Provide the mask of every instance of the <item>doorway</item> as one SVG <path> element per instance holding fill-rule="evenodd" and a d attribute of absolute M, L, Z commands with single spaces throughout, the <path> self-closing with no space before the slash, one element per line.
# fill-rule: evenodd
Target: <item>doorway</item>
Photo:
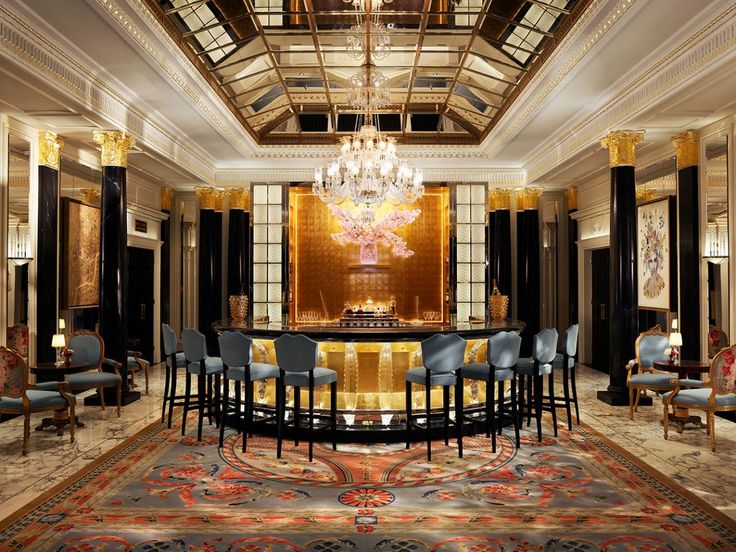
<path fill-rule="evenodd" d="M 609 373 L 610 341 L 610 252 L 609 248 L 592 250 L 591 257 L 592 271 L 591 306 L 592 310 L 591 317 L 592 324 L 591 329 L 591 367 L 605 373 Z"/>
<path fill-rule="evenodd" d="M 128 349 L 140 351 L 144 359 L 153 362 L 154 338 L 154 250 L 134 247 L 128 247 L 128 287 L 127 310 L 127 329 Z"/>

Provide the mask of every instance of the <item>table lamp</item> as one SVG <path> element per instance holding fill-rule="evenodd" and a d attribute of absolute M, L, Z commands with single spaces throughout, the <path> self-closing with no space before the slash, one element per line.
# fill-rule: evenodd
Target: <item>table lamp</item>
<path fill-rule="evenodd" d="M 58 321 L 58 328 L 60 332 L 66 329 L 65 320 L 66 319 L 60 318 Z"/>
<path fill-rule="evenodd" d="M 672 350 L 671 357 L 672 363 L 679 366 L 680 360 L 680 348 L 683 343 L 682 338 L 682 334 L 678 332 L 674 331 L 669 334 L 669 341 Z"/>
<path fill-rule="evenodd" d="M 60 350 L 66 346 L 64 334 L 53 334 L 51 346 L 56 349 L 57 355 L 57 365 L 61 365 L 62 363 L 60 355 Z"/>

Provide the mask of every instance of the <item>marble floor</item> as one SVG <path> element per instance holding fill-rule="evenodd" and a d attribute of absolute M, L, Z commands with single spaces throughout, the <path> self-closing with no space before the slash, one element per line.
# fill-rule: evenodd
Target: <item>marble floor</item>
<path fill-rule="evenodd" d="M 732 518 L 736 519 L 736 481 L 731 463 L 736 453 L 736 424 L 716 417 L 717 453 L 711 453 L 709 440 L 703 429 L 687 429 L 682 435 L 671 430 L 669 441 L 663 439 L 660 421 L 662 410 L 661 401 L 655 398 L 653 407 L 641 407 L 633 422 L 629 420 L 627 407 L 609 407 L 596 399 L 596 391 L 607 386 L 607 376 L 580 365 L 578 381 L 582 420 L 657 470 L 672 478 L 691 491 Z M 140 400 L 124 408 L 120 419 L 116 416 L 114 407 L 102 412 L 99 407 L 84 407 L 80 399 L 77 414 L 87 427 L 78 429 L 75 443 L 70 444 L 68 432 L 62 437 L 57 437 L 55 431 L 31 432 L 30 451 L 26 457 L 21 455 L 22 419 L 15 419 L 0 424 L 0 518 L 4 518 L 87 465 L 101 455 L 159 418 L 163 381 L 162 366 L 152 367 L 150 395 L 143 394 Z M 32 418 L 33 428 L 40 422 L 41 414 Z"/>

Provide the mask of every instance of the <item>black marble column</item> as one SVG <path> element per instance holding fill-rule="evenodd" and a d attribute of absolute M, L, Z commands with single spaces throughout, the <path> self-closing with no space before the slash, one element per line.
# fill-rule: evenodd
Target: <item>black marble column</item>
<path fill-rule="evenodd" d="M 251 242 L 250 213 L 241 209 L 230 209 L 229 214 L 228 245 L 228 268 L 227 291 L 228 295 L 248 295 L 251 299 L 251 283 L 252 279 L 251 266 Z"/>
<path fill-rule="evenodd" d="M 694 132 L 688 131 L 672 139 L 677 154 L 678 182 L 677 198 L 679 261 L 679 331 L 683 337 L 682 358 L 693 360 L 701 360 L 701 337 L 703 331 L 700 314 L 700 291 L 701 287 L 700 274 L 701 259 L 700 254 L 700 212 L 698 166 L 698 142 Z"/>
<path fill-rule="evenodd" d="M 517 235 L 519 239 L 517 254 L 517 317 L 525 323 L 526 327 L 522 335 L 522 357 L 531 355 L 533 336 L 540 331 L 540 299 L 540 272 L 539 211 L 535 208 L 525 210 L 517 213 Z"/>
<path fill-rule="evenodd" d="M 493 254 L 491 260 L 492 270 L 501 294 L 511 296 L 512 289 L 511 254 L 511 226 L 510 209 L 500 209 L 495 212 L 494 225 L 491 231 L 494 235 L 493 248 Z"/>
<path fill-rule="evenodd" d="M 215 321 L 223 318 L 223 218 L 223 214 L 221 204 L 215 211 L 215 224 L 213 236 L 213 245 L 214 267 L 215 271 L 214 276 L 214 283 L 212 291 L 213 303 L 213 316 Z M 216 333 L 212 330 L 212 336 L 215 340 L 215 349 L 210 348 L 210 354 L 218 354 L 219 347 L 216 343 Z"/>
<path fill-rule="evenodd" d="M 198 309 L 199 330 L 207 337 L 208 350 L 210 354 L 216 354 L 217 348 L 216 337 L 212 328 L 212 323 L 219 319 L 219 313 L 221 301 L 221 284 L 217 279 L 222 271 L 216 267 L 218 256 L 215 250 L 221 239 L 216 239 L 215 235 L 220 229 L 217 224 L 217 217 L 214 208 L 202 207 L 199 212 L 198 241 Z"/>
<path fill-rule="evenodd" d="M 38 171 L 38 196 L 36 264 L 37 270 L 36 286 L 37 290 L 36 321 L 37 327 L 36 362 L 52 362 L 56 360 L 55 350 L 51 346 L 52 337 L 57 331 L 58 309 L 58 261 L 59 249 L 58 226 L 59 184 L 59 169 L 39 164 Z"/>
<path fill-rule="evenodd" d="M 634 346 L 638 333 L 638 308 L 636 263 L 637 255 L 635 176 L 635 146 L 642 138 L 642 134 L 637 132 L 617 131 L 609 134 L 601 143 L 608 148 L 611 179 L 610 224 L 610 344 L 609 385 L 606 390 L 598 391 L 597 398 L 611 405 L 628 405 L 627 373 L 625 367 L 629 360 L 634 357 Z"/>
<path fill-rule="evenodd" d="M 171 229 L 172 225 L 171 218 L 171 202 L 173 195 L 173 189 L 166 187 L 161 190 L 161 212 L 168 217 L 160 222 L 161 256 L 160 283 L 160 323 L 171 324 L 170 306 L 171 280 Z M 162 332 L 160 336 L 159 351 L 164 351 L 163 336 Z M 161 356 L 163 359 L 163 352 Z"/>
<path fill-rule="evenodd" d="M 495 232 L 494 228 L 495 222 L 495 211 L 489 211 L 485 228 L 486 250 L 486 272 L 485 276 L 486 288 L 486 298 L 492 293 L 493 287 L 493 280 L 495 279 L 495 275 L 493 271 L 493 258 L 494 248 Z"/>
<path fill-rule="evenodd" d="M 568 252 L 568 276 L 569 326 L 578 322 L 578 295 L 579 291 L 578 286 L 578 249 L 577 245 L 578 235 L 578 221 L 571 217 L 577 210 L 577 190 L 574 188 L 569 188 L 566 192 L 568 213 L 568 238 L 567 242 Z"/>

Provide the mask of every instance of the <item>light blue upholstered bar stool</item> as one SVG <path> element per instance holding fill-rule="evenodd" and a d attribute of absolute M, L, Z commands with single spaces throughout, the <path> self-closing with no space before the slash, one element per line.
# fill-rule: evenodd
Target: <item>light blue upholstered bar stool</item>
<path fill-rule="evenodd" d="M 207 356 L 206 337 L 195 329 L 185 329 L 182 334 L 187 372 L 182 424 L 182 435 L 185 435 L 187 414 L 192 407 L 191 402 L 191 377 L 194 373 L 198 378 L 198 430 L 197 437 L 198 441 L 202 441 L 202 426 L 205 413 L 207 413 L 211 425 L 213 414 L 219 423 L 219 399 L 220 377 L 223 372 L 223 366 L 220 358 Z M 214 403 L 213 400 L 213 375 L 215 379 L 214 386 Z"/>
<path fill-rule="evenodd" d="M 229 402 L 229 384 L 230 380 L 236 381 L 238 387 L 243 382 L 245 389 L 244 396 L 245 400 L 242 423 L 242 452 L 246 451 L 248 434 L 253 424 L 253 382 L 279 378 L 279 367 L 273 364 L 259 363 L 252 363 L 252 340 L 238 331 L 225 331 L 218 338 L 221 358 L 223 365 L 223 393 L 221 407 L 221 414 L 222 420 L 220 426 L 219 447 L 223 447 L 225 421 L 229 413 L 234 413 L 240 417 L 240 401 L 236 401 L 236 408 L 231 410 Z M 267 421 L 264 417 L 263 421 Z"/>
<path fill-rule="evenodd" d="M 421 342 L 422 357 L 424 366 L 411 368 L 405 374 L 406 396 L 406 447 L 409 448 L 413 428 L 423 428 L 412 418 L 412 384 L 424 385 L 426 396 L 426 423 L 424 427 L 427 445 L 427 458 L 431 461 L 431 386 L 443 386 L 443 414 L 445 437 L 445 444 L 449 445 L 449 429 L 450 423 L 449 410 L 450 386 L 456 385 L 456 372 L 463 364 L 466 345 L 466 340 L 455 334 L 437 334 Z M 462 422 L 456 419 L 456 424 L 461 428 Z"/>
<path fill-rule="evenodd" d="M 283 430 L 285 423 L 286 386 L 294 386 L 294 412 L 293 423 L 295 430 L 295 444 L 298 445 L 300 426 L 300 389 L 307 386 L 309 399 L 307 424 L 309 436 L 309 462 L 313 457 L 314 432 L 331 428 L 333 450 L 336 450 L 336 415 L 337 393 L 337 371 L 317 366 L 318 350 L 317 342 L 301 334 L 294 335 L 284 334 L 274 341 L 279 373 L 277 400 L 277 458 L 281 457 Z M 314 416 L 314 387 L 322 385 L 330 385 L 331 406 L 329 423 L 320 428 L 315 428 L 314 423 L 315 419 L 325 419 L 325 416 Z"/>
<path fill-rule="evenodd" d="M 537 426 L 538 442 L 542 441 L 542 432 L 541 419 L 543 410 L 550 410 L 553 418 L 554 433 L 557 437 L 557 419 L 553 401 L 549 407 L 545 408 L 543 404 L 543 375 L 549 375 L 549 397 L 555 397 L 552 363 L 556 355 L 556 349 L 559 335 L 556 329 L 547 328 L 534 335 L 532 347 L 532 357 L 519 359 L 517 366 L 517 374 L 519 378 L 519 386 L 520 402 L 524 397 L 524 378 L 528 387 L 528 397 L 525 403 L 528 420 L 531 420 L 531 412 L 533 407 Z"/>
<path fill-rule="evenodd" d="M 455 398 L 456 410 L 456 420 L 460 420 L 458 431 L 458 447 L 459 457 L 463 456 L 462 441 L 462 423 L 466 418 L 463 411 L 463 380 L 468 379 L 486 382 L 486 435 L 492 438 L 492 451 L 496 453 L 496 443 L 497 417 L 499 421 L 499 435 L 502 427 L 503 415 L 503 400 L 497 412 L 496 409 L 495 391 L 497 383 L 501 400 L 504 392 L 504 382 L 509 381 L 511 386 L 511 408 L 517 449 L 520 445 L 519 422 L 518 416 L 516 390 L 516 369 L 519 357 L 522 338 L 515 331 L 499 332 L 488 340 L 488 363 L 476 363 L 464 365 L 457 373 L 456 394 Z M 472 422 L 478 419 L 468 417 Z"/>
<path fill-rule="evenodd" d="M 183 352 L 177 352 L 177 338 L 175 332 L 168 324 L 164 323 L 162 326 L 162 331 L 163 345 L 165 357 L 165 384 L 162 405 L 162 412 L 161 421 L 164 422 L 167 404 L 168 406 L 168 420 L 167 425 L 171 429 L 173 410 L 174 406 L 183 406 L 184 395 L 176 395 L 178 369 L 186 366 L 185 356 Z"/>
<path fill-rule="evenodd" d="M 562 344 L 562 351 L 557 354 L 553 362 L 553 370 L 562 370 L 563 398 L 555 397 L 545 397 L 545 399 L 550 401 L 557 406 L 558 401 L 565 405 L 568 425 L 568 430 L 572 430 L 572 425 L 571 404 L 575 404 L 576 424 L 579 424 L 579 410 L 576 385 L 576 359 L 578 347 L 579 325 L 574 324 L 569 326 L 563 335 Z M 572 388 L 572 399 L 570 395 L 570 385 Z"/>

